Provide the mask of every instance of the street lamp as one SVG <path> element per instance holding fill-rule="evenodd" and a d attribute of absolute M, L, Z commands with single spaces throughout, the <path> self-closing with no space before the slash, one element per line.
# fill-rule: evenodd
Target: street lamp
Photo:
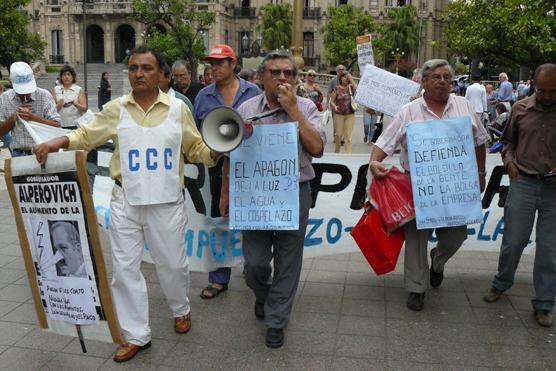
<path fill-rule="evenodd" d="M 396 74 L 399 74 L 399 62 L 401 57 L 405 55 L 404 51 L 400 51 L 399 47 L 398 49 L 397 47 L 394 53 L 394 51 L 391 51 L 391 55 L 395 58 L 396 64 Z"/>
<path fill-rule="evenodd" d="M 86 4 L 90 2 L 92 2 L 92 0 L 81 0 L 82 4 L 83 20 L 83 34 L 82 38 L 83 46 L 83 57 L 84 84 L 84 88 L 85 94 L 88 100 L 87 87 L 87 58 L 88 60 L 87 51 L 87 35 L 86 12 Z"/>
<path fill-rule="evenodd" d="M 249 38 L 245 32 L 242 37 L 242 54 L 244 54 L 248 52 L 249 48 Z"/>

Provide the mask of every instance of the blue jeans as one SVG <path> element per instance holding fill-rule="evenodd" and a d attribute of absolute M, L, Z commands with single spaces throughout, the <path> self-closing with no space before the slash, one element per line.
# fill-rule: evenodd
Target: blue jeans
<path fill-rule="evenodd" d="M 229 267 L 222 267 L 210 272 L 209 273 L 209 282 L 211 283 L 215 283 L 224 285 L 229 283 L 231 274 L 231 268 Z"/>
<path fill-rule="evenodd" d="M 363 120 L 364 126 L 364 136 L 367 140 L 365 141 L 369 141 L 372 140 L 374 131 L 378 116 L 373 114 L 374 115 L 372 115 L 365 111 L 364 114 Z"/>
<path fill-rule="evenodd" d="M 520 175 L 510 182 L 510 186 L 504 210 L 504 231 L 500 253 L 498 271 L 493 282 L 493 287 L 502 291 L 508 290 L 513 284 L 516 270 L 523 251 L 528 243 L 537 213 L 536 234 L 536 250 L 534 264 L 533 277 L 535 292 L 535 298 L 532 302 L 533 309 L 552 311 L 556 294 L 556 184 L 550 183 L 531 177 Z"/>

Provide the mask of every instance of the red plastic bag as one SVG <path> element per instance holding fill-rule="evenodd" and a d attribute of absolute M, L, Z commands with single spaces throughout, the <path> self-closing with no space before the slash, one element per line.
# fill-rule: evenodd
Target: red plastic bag
<path fill-rule="evenodd" d="M 371 198 L 371 202 L 378 211 L 386 227 L 387 233 L 391 233 L 408 222 L 415 218 L 415 213 L 413 201 L 411 182 L 408 175 L 399 171 L 396 167 L 392 167 L 384 179 L 373 179 L 370 189 Z"/>
<path fill-rule="evenodd" d="M 403 228 L 401 228 L 389 235 L 386 232 L 381 218 L 377 210 L 373 208 L 370 213 L 365 212 L 356 225 L 350 233 L 356 242 L 371 267 L 377 275 L 381 275 L 390 272 L 395 269 L 401 248 L 405 240 L 405 236 Z"/>

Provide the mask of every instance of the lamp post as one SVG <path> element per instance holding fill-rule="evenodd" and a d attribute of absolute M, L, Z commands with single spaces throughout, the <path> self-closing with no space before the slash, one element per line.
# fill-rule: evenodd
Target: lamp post
<path fill-rule="evenodd" d="M 391 55 L 395 58 L 396 64 L 396 74 L 399 74 L 399 62 L 401 57 L 405 55 L 404 51 L 400 51 L 399 47 L 398 49 L 397 47 L 394 53 L 394 51 L 391 51 Z"/>
<path fill-rule="evenodd" d="M 242 54 L 247 54 L 249 47 L 249 38 L 245 32 L 242 37 Z"/>
<path fill-rule="evenodd" d="M 302 41 L 303 43 L 303 4 L 302 0 L 294 0 L 294 5 L 293 10 L 294 20 L 292 30 L 292 44 L 291 49 L 294 61 L 297 65 L 298 69 L 302 69 L 305 66 L 302 54 L 303 48 Z"/>
<path fill-rule="evenodd" d="M 84 61 L 83 59 L 84 83 L 84 89 L 86 97 L 88 100 L 87 87 L 87 58 L 88 60 L 87 51 L 87 35 L 86 12 L 86 3 L 90 0 L 82 0 L 83 22 L 83 34 L 82 38 L 83 40 L 83 53 Z"/>

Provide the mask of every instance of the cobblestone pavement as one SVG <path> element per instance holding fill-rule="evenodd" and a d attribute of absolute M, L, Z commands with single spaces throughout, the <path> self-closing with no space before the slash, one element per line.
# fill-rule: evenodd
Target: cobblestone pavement
<path fill-rule="evenodd" d="M 198 294 L 206 282 L 206 273 L 192 273 L 190 299 L 192 303 L 193 327 L 187 335 L 174 334 L 172 319 L 152 265 L 144 263 L 142 269 L 148 283 L 153 346 L 126 364 L 117 364 L 111 361 L 116 345 L 87 341 L 88 353 L 83 354 L 76 339 L 39 330 L 20 249 L 12 210 L 2 177 L 0 189 L 0 369 L 5 370 L 217 370 L 485 370 L 498 369 L 547 370 L 556 369 L 556 328 L 541 328 L 535 323 L 531 308 L 533 255 L 523 255 L 514 286 L 497 303 L 487 304 L 481 300 L 496 270 L 498 253 L 462 250 L 446 265 L 445 280 L 441 287 L 428 291 L 423 312 L 412 312 L 405 307 L 406 294 L 403 288 L 403 253 L 394 272 L 378 277 L 372 272 L 360 252 L 304 260 L 302 275 L 291 321 L 286 333 L 286 343 L 281 349 L 270 350 L 264 346 L 265 327 L 253 315 L 254 297 L 243 281 L 240 268 L 234 268 L 229 290 L 212 301 L 202 301 Z M 371 148 L 363 143 L 361 121 L 359 117 L 355 130 L 354 152 L 365 153 Z M 110 262 L 110 249 L 107 236 L 102 234 L 106 262 Z M 0 157 L 5 158 L 8 154 L 3 150 Z M 330 142 L 326 151 L 333 149 Z"/>

